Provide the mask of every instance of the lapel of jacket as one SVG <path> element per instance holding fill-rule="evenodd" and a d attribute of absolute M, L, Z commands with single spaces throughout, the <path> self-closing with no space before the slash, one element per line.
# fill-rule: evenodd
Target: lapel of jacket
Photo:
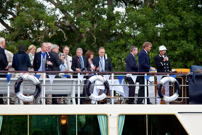
<path fill-rule="evenodd" d="M 39 55 L 35 57 L 38 58 L 38 62 L 39 62 L 39 64 L 41 64 L 41 52 L 39 52 L 37 55 Z M 40 66 L 40 65 L 39 65 Z"/>

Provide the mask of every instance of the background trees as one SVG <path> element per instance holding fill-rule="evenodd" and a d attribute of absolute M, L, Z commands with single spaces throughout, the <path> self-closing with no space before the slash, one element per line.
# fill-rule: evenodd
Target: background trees
<path fill-rule="evenodd" d="M 152 43 L 153 47 L 150 53 L 151 65 L 155 67 L 153 60 L 158 53 L 158 47 L 163 44 L 168 48 L 167 54 L 171 61 L 172 67 L 177 68 L 186 68 L 194 64 L 200 65 L 202 61 L 200 57 L 202 45 L 201 43 L 202 39 L 202 9 L 201 11 L 202 2 L 197 0 L 182 0 L 178 1 L 174 0 L 163 0 L 159 1 L 151 0 L 146 0 L 142 2 L 138 0 L 71 0 L 46 0 L 42 1 L 38 0 L 1 0 L 0 5 L 0 22 L 6 29 L 0 33 L 0 36 L 6 36 L 8 49 L 16 53 L 16 47 L 20 44 L 27 46 L 34 44 L 38 46 L 44 41 L 48 41 L 57 44 L 62 47 L 66 45 L 70 46 L 70 53 L 74 56 L 77 47 L 82 47 L 84 51 L 91 50 L 97 54 L 98 48 L 102 46 L 105 47 L 108 55 L 112 60 L 113 66 L 116 71 L 125 71 L 125 59 L 129 51 L 130 45 L 136 45 L 141 51 L 143 42 L 148 41 Z M 125 12 L 120 12 L 115 10 L 117 7 L 121 7 Z"/>

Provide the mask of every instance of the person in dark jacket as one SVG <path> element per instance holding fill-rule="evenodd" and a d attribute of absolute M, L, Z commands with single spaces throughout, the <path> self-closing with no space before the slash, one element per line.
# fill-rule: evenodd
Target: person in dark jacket
<path fill-rule="evenodd" d="M 12 67 L 17 71 L 28 71 L 28 68 L 32 66 L 31 65 L 30 59 L 28 55 L 25 51 L 27 49 L 22 45 L 20 45 L 18 49 L 18 53 L 15 54 L 13 58 L 13 60 Z"/>
<path fill-rule="evenodd" d="M 105 54 L 105 49 L 102 47 L 100 47 L 98 52 L 99 56 L 93 58 L 93 64 L 95 65 L 96 69 L 96 71 L 102 72 L 106 72 L 109 71 L 107 72 L 113 71 L 113 69 L 110 58 L 106 56 L 108 55 Z"/>
<path fill-rule="evenodd" d="M 136 56 L 138 52 L 138 48 L 134 46 L 131 46 L 130 51 L 130 52 L 127 57 L 126 60 L 126 72 L 136 72 L 138 71 L 138 67 L 137 62 L 135 58 L 135 54 Z M 135 86 L 129 86 L 129 97 L 134 97 L 135 95 Z M 133 82 L 132 78 L 130 77 L 126 77 L 127 80 L 130 85 L 133 85 L 137 82 Z M 129 100 L 128 104 L 134 104 L 134 100 L 136 99 L 133 98 L 129 98 Z"/>
<path fill-rule="evenodd" d="M 166 56 L 166 50 L 167 50 L 165 46 L 163 45 L 162 44 L 159 48 L 159 55 L 156 55 L 154 59 L 156 66 L 158 74 L 160 72 L 171 72 L 170 58 L 169 60 L 168 56 Z M 164 84 L 165 94 L 166 96 L 170 96 L 169 93 L 169 82 L 167 82 Z M 156 101 L 157 104 L 160 104 L 161 103 L 161 99 L 159 98 L 157 98 Z M 157 97 L 159 97 L 158 92 L 157 93 Z M 169 102 L 166 102 L 166 104 L 169 104 Z"/>
<path fill-rule="evenodd" d="M 149 70 L 156 70 L 155 68 L 150 66 L 150 59 L 148 53 L 149 52 L 150 52 L 152 45 L 150 42 L 145 42 L 143 45 L 143 49 L 139 54 L 138 59 L 139 65 L 138 72 L 149 72 Z M 147 87 L 147 98 L 149 95 L 148 90 L 148 86 L 140 86 L 139 88 L 138 97 L 145 97 L 145 94 L 144 87 Z M 145 84 L 145 80 L 144 76 L 138 76 L 139 78 L 138 77 L 139 83 L 140 85 L 144 85 Z M 143 98 L 138 98 L 137 104 L 142 104 Z M 147 102 L 149 104 L 151 104 L 150 100 L 148 97 Z"/>
<path fill-rule="evenodd" d="M 166 57 L 166 50 L 167 50 L 165 46 L 163 45 L 159 47 L 159 55 L 156 55 L 154 59 L 157 69 L 157 72 L 171 72 L 171 68 L 170 61 L 168 57 L 167 55 Z"/>
<path fill-rule="evenodd" d="M 50 52 L 52 55 L 52 65 L 53 63 L 52 70 L 55 71 L 60 71 L 59 65 L 60 66 L 62 62 L 61 58 L 60 60 L 58 54 L 59 50 L 59 46 L 55 44 L 52 44 L 51 47 L 51 52 Z M 52 98 L 52 104 L 61 104 L 61 99 Z M 64 95 L 52 95 L 52 97 L 55 97 L 62 96 Z M 60 78 L 58 74 L 58 72 L 55 77 L 56 78 Z"/>
<path fill-rule="evenodd" d="M 6 71 L 7 69 L 8 71 L 8 65 L 7 58 L 5 52 L 5 38 L 1 37 L 0 38 L 0 70 Z M 0 78 L 6 78 L 6 77 L 5 73 L 1 73 L 0 76 Z M 2 98 L 0 98 L 0 104 L 4 104 L 4 102 Z M 0 94 L 0 97 L 3 97 L 3 94 Z"/>
<path fill-rule="evenodd" d="M 50 52 L 52 55 L 52 65 L 53 63 L 52 70 L 55 71 L 60 71 L 59 65 L 60 66 L 62 62 L 61 58 L 60 60 L 58 54 L 59 50 L 59 46 L 55 44 L 54 43 L 51 47 L 51 52 Z"/>
<path fill-rule="evenodd" d="M 90 71 L 90 64 L 89 64 L 87 56 L 83 55 L 83 49 L 81 48 L 77 48 L 76 52 L 77 56 L 73 58 L 72 63 L 71 69 L 74 71 L 79 71 L 77 72 L 84 71 L 82 72 L 86 71 Z M 85 98 L 81 98 L 80 103 L 83 104 L 85 103 Z M 85 90 L 83 87 L 83 94 L 81 94 L 81 97 L 85 97 Z M 85 78 L 88 79 L 88 75 L 86 75 Z M 86 84 L 86 80 L 85 79 L 84 84 Z M 74 77 L 78 77 L 76 76 L 78 75 L 74 76 Z"/>
<path fill-rule="evenodd" d="M 47 52 L 48 48 L 48 47 L 47 43 L 43 42 L 41 45 L 41 51 L 37 53 L 35 53 L 34 59 L 33 63 L 34 71 L 52 71 L 52 65 L 53 67 L 52 60 L 52 54 Z"/>

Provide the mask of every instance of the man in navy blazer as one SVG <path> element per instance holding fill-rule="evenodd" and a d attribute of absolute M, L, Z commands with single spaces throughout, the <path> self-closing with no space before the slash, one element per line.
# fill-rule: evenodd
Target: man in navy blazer
<path fill-rule="evenodd" d="M 41 51 L 37 53 L 35 53 L 35 55 L 33 63 L 34 71 L 52 71 L 52 67 L 53 65 L 51 61 L 52 57 L 51 53 L 46 52 L 48 51 L 48 46 L 45 42 L 41 44 Z M 45 65 L 45 67 L 43 67 L 43 62 Z"/>
<path fill-rule="evenodd" d="M 148 53 L 149 52 L 150 52 L 152 45 L 150 42 L 145 42 L 143 45 L 143 49 L 139 54 L 138 58 L 139 66 L 138 72 L 149 72 L 149 70 L 157 70 L 154 67 L 150 67 L 150 59 Z M 144 88 L 146 86 L 140 86 L 139 88 L 138 97 L 145 97 Z M 144 76 L 139 76 L 139 83 L 140 85 L 144 85 L 145 84 L 144 79 L 145 81 Z M 138 98 L 137 104 L 142 104 L 143 98 Z M 149 104 L 151 104 L 150 100 L 148 97 L 147 102 Z M 148 90 L 148 86 L 147 89 L 147 96 L 149 96 Z"/>
<path fill-rule="evenodd" d="M 93 63 L 96 68 L 96 71 L 105 72 L 109 71 L 113 71 L 113 69 L 110 58 L 105 57 L 105 49 L 102 47 L 100 47 L 98 53 L 100 55 L 94 58 L 93 59 Z"/>
<path fill-rule="evenodd" d="M 130 51 L 130 52 L 127 57 L 126 60 L 126 72 L 136 72 L 138 71 L 138 67 L 137 62 L 135 58 L 135 54 L 136 56 L 138 52 L 138 48 L 134 46 L 131 46 Z M 135 95 L 135 86 L 129 86 L 129 97 L 134 97 Z M 127 80 L 130 85 L 134 85 L 136 82 L 133 81 L 131 77 L 126 77 Z M 134 104 L 135 99 L 133 98 L 129 98 L 129 100 L 128 104 Z"/>

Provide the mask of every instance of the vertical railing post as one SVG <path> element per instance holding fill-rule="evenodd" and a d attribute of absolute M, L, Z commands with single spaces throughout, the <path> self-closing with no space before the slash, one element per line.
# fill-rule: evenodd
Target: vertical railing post
<path fill-rule="evenodd" d="M 145 90 L 144 88 L 145 92 L 145 105 L 147 105 L 147 94 L 148 96 L 147 89 L 147 78 L 146 80 L 147 75 L 146 73 L 144 78 L 145 80 L 145 84 L 144 82 L 145 88 L 144 86 Z"/>
<path fill-rule="evenodd" d="M 43 73 L 43 81 L 42 94 L 42 104 L 45 105 L 45 91 L 46 77 L 46 73 Z"/>
<path fill-rule="evenodd" d="M 76 101 L 75 94 L 76 96 L 75 92 L 76 86 L 75 88 L 76 82 L 76 80 L 73 80 L 72 95 L 71 93 L 72 100 L 72 102 L 75 106 L 76 103 Z M 71 99 L 70 98 L 70 100 L 71 100 Z"/>
<path fill-rule="evenodd" d="M 11 104 L 9 103 L 10 99 L 9 101 L 10 93 L 10 85 L 9 87 L 10 82 L 10 80 L 7 84 L 7 105 Z M 9 74 L 9 73 L 8 72 L 8 74 Z"/>
<path fill-rule="evenodd" d="M 112 94 L 111 96 L 112 100 L 111 98 L 112 104 L 113 106 L 114 104 L 114 73 L 112 73 L 111 77 L 112 75 L 112 85 L 111 90 Z"/>
<path fill-rule="evenodd" d="M 78 73 L 78 78 L 77 76 L 78 80 L 78 99 L 77 102 L 78 100 L 78 105 L 80 105 L 80 84 L 81 84 L 79 79 L 80 73 Z"/>

